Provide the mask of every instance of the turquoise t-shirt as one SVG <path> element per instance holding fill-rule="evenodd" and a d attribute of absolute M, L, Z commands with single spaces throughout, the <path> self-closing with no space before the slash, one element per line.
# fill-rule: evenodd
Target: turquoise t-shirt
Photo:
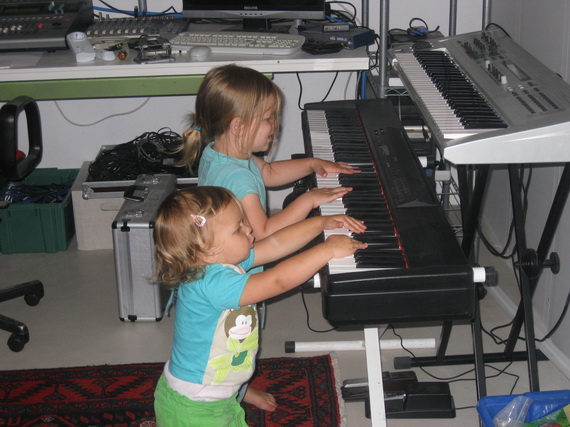
<path fill-rule="evenodd" d="M 208 265 L 202 278 L 179 286 L 176 304 L 173 346 L 169 368 L 171 374 L 177 378 L 197 384 L 234 386 L 247 382 L 253 373 L 258 346 L 259 330 L 256 305 L 240 307 L 239 302 L 244 288 L 251 274 L 246 272 L 251 270 L 254 258 L 253 248 L 249 257 L 238 266 L 219 264 Z"/>
<path fill-rule="evenodd" d="M 238 159 L 216 151 L 212 148 L 213 142 L 204 148 L 199 164 L 198 181 L 198 186 L 216 186 L 223 187 L 233 192 L 236 197 L 241 201 L 247 194 L 258 194 L 261 204 L 266 210 L 267 206 L 266 189 L 259 169 L 255 161 Z"/>

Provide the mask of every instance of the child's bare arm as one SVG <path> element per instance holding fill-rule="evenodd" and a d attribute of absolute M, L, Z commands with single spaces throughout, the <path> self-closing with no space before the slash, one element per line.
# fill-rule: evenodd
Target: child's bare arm
<path fill-rule="evenodd" d="M 281 294 L 305 282 L 315 274 L 327 263 L 334 258 L 341 258 L 352 255 L 356 250 L 366 248 L 366 244 L 342 235 L 332 235 L 324 242 L 285 260 L 273 267 L 263 272 L 251 275 L 240 298 L 240 306 L 256 303 Z"/>
<path fill-rule="evenodd" d="M 338 173 L 353 174 L 359 170 L 345 162 L 333 162 L 317 158 L 307 158 L 276 161 L 269 163 L 258 157 L 253 157 L 260 169 L 266 187 L 276 187 L 289 184 L 314 172 L 321 176 L 326 176 L 330 173 Z"/>
<path fill-rule="evenodd" d="M 331 202 L 341 197 L 350 191 L 351 188 L 341 187 L 312 190 L 301 195 L 281 211 L 270 217 L 268 217 L 259 200 L 258 196 L 254 194 L 250 194 L 244 197 L 241 202 L 249 222 L 257 239 L 263 239 L 281 229 L 306 219 L 310 212 L 323 203 Z"/>
<path fill-rule="evenodd" d="M 356 233 L 360 233 L 364 232 L 366 228 L 362 222 L 356 219 L 346 215 L 334 215 L 332 216 L 318 216 L 306 219 L 283 229 L 262 240 L 256 242 L 255 247 L 255 258 L 254 265 L 261 265 L 281 259 L 302 248 L 321 233 L 325 229 L 334 229 L 343 227 Z"/>

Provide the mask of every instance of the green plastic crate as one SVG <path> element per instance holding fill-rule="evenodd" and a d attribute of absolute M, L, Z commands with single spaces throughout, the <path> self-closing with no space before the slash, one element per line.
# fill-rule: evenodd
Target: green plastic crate
<path fill-rule="evenodd" d="M 80 169 L 68 169 L 44 168 L 35 170 L 23 180 L 20 184 L 28 185 L 70 184 L 70 190 L 61 203 L 38 204 L 14 203 L 5 208 L 0 210 L 0 252 L 6 254 L 17 253 L 54 252 L 66 250 L 75 232 L 71 192 L 71 186 Z"/>

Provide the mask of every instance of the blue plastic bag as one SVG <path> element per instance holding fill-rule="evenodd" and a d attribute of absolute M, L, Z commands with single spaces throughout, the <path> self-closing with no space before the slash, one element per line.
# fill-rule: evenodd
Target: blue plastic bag
<path fill-rule="evenodd" d="M 533 421 L 564 407 L 570 403 L 570 390 L 562 390 L 558 391 L 546 391 L 525 393 L 522 395 L 528 397 L 533 400 L 526 417 L 525 422 Z M 519 395 L 504 395 L 502 396 L 489 396 L 481 398 L 477 405 L 477 410 L 485 427 L 494 427 L 493 418 L 507 405 Z"/>

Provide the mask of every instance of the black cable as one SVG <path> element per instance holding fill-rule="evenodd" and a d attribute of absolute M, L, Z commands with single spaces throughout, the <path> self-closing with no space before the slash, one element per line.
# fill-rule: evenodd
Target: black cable
<path fill-rule="evenodd" d="M 118 13 L 125 14 L 129 15 L 126 12 L 111 5 L 103 0 L 100 0 L 102 4 L 103 4 L 110 9 Z"/>
<path fill-rule="evenodd" d="M 304 108 L 301 103 L 302 101 L 303 89 L 303 85 L 300 77 L 300 73 L 296 73 L 297 80 L 299 84 L 299 89 L 298 106 L 299 110 L 304 111 Z M 327 92 L 324 97 L 320 102 L 324 102 L 328 97 L 338 77 L 339 73 L 337 70 Z"/>
<path fill-rule="evenodd" d="M 432 34 L 438 31 L 440 27 L 438 25 L 434 30 L 430 30 L 426 22 L 422 19 L 417 17 L 411 19 L 407 29 L 395 28 L 389 30 L 388 35 L 390 40 L 389 42 L 389 46 L 396 42 L 399 43 L 410 43 L 421 40 L 425 39 L 427 35 Z M 418 26 L 414 25 L 415 21 L 419 21 L 422 25 Z"/>
<path fill-rule="evenodd" d="M 338 329 L 335 327 L 333 327 L 329 329 L 325 330 L 317 330 L 311 327 L 310 322 L 310 315 L 308 307 L 306 302 L 303 288 L 301 286 L 301 295 L 303 304 L 306 314 L 306 322 L 308 329 L 312 331 L 313 332 L 320 333 L 324 333 L 332 331 Z"/>
<path fill-rule="evenodd" d="M 500 29 L 510 38 L 512 38 L 508 32 L 501 26 L 499 24 L 493 23 L 489 23 L 485 28 L 485 30 L 487 30 L 492 26 L 494 26 Z"/>
<path fill-rule="evenodd" d="M 444 378 L 440 378 L 432 374 L 425 370 L 426 369 L 418 365 L 418 368 L 424 372 L 424 373 L 433 378 L 439 380 L 444 380 L 455 379 L 474 371 L 474 369 L 471 369 L 464 372 L 455 376 L 446 379 Z M 408 353 L 409 353 L 412 358 L 416 357 L 414 353 L 410 350 L 405 347 L 403 341 L 403 337 L 397 333 L 393 325 L 391 324 L 389 325 L 392 330 L 393 334 L 399 339 L 401 348 Z"/>
<path fill-rule="evenodd" d="M 424 368 L 422 366 L 418 366 L 419 369 L 432 378 L 441 381 L 453 382 L 466 381 L 475 381 L 477 378 L 459 378 L 467 374 L 475 371 L 475 368 L 470 369 L 459 374 L 451 377 L 439 377 L 429 372 Z M 512 393 L 520 377 L 517 375 L 505 371 L 511 366 L 513 362 L 511 361 L 504 368 L 500 369 L 486 363 L 484 366 L 498 371 L 498 374 L 492 375 L 489 376 L 485 375 L 485 379 L 494 378 L 504 373 L 505 374 L 516 378 L 515 382 L 511 388 L 510 395 Z M 410 354 L 412 358 L 415 358 L 415 354 L 404 346 L 403 341 L 403 337 L 396 332 L 394 326 L 390 324 L 393 334 L 400 340 L 400 345 L 404 350 Z M 465 407 L 465 409 L 469 407 Z"/>
<path fill-rule="evenodd" d="M 506 340 L 503 339 L 497 335 L 495 333 L 496 330 L 504 328 L 509 326 L 512 325 L 513 321 L 512 319 L 511 321 L 505 324 L 497 326 L 488 331 L 481 324 L 482 331 L 486 334 L 493 339 L 494 343 L 498 345 L 502 345 L 506 344 Z"/>
<path fill-rule="evenodd" d="M 337 70 L 333 79 L 333 80 L 329 86 L 329 88 L 327 92 L 323 98 L 320 102 L 324 102 L 328 97 L 338 77 L 339 73 Z"/>
<path fill-rule="evenodd" d="M 356 21 L 357 11 L 355 6 L 351 3 L 344 1 L 330 1 L 325 4 L 330 7 L 331 4 L 341 4 L 346 5 L 352 8 L 353 12 L 352 16 L 348 15 L 347 16 L 347 12 L 338 10 L 333 10 L 331 9 L 327 11 L 329 15 L 337 17 L 338 20 L 356 25 Z"/>
<path fill-rule="evenodd" d="M 303 87 L 299 72 L 298 74 L 297 72 L 296 75 L 299 84 L 299 88 L 298 105 L 299 110 L 304 111 L 304 109 L 301 103 L 303 92 Z"/>
<path fill-rule="evenodd" d="M 156 132 L 146 132 L 129 142 L 117 145 L 100 153 L 89 168 L 89 181 L 111 181 L 134 180 L 141 174 L 147 174 L 168 173 L 183 177 L 192 176 L 193 172 L 187 168 L 174 166 L 182 141 L 181 136 L 167 128 L 163 128 Z"/>
<path fill-rule="evenodd" d="M 175 15 L 179 15 L 180 13 L 176 11 L 176 9 L 172 6 L 171 6 L 161 12 L 155 13 L 146 16 L 148 17 L 163 16 Z M 101 0 L 101 3 L 110 9 L 117 13 L 132 17 L 134 16 L 134 12 L 122 10 L 115 7 L 111 5 L 103 0 Z M 94 14 L 95 17 L 98 17 L 98 14 Z M 167 11 L 172 10 L 171 14 Z"/>
<path fill-rule="evenodd" d="M 488 240 L 479 226 L 478 233 L 487 250 L 494 256 L 504 259 L 512 259 L 516 253 L 516 246 L 513 246 L 510 255 L 505 255 L 511 243 L 514 233 L 514 218 L 510 222 L 508 237 L 502 251 L 497 251 Z M 532 174 L 533 170 L 532 165 L 529 165 L 529 172 L 527 177 L 526 184 L 522 183 L 523 191 L 523 218 L 525 217 L 528 209 L 528 193 L 532 179 Z M 520 175 L 520 179 L 523 183 L 524 173 L 524 167 L 521 167 Z"/>

